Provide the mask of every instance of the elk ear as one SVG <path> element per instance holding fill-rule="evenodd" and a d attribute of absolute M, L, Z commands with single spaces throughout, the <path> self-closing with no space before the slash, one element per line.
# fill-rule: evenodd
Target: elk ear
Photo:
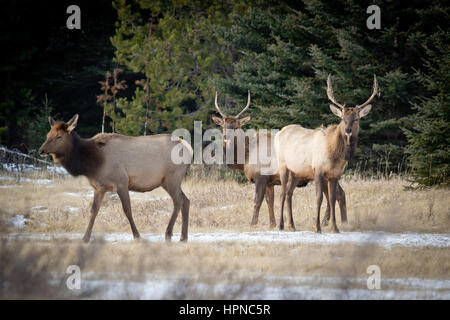
<path fill-rule="evenodd" d="M 361 118 L 367 115 L 370 111 L 372 107 L 370 104 L 366 106 L 360 110 L 359 111 L 359 117 Z"/>
<path fill-rule="evenodd" d="M 332 104 L 330 104 L 330 108 L 332 112 L 332 113 L 341 118 L 342 118 L 342 113 L 341 109 Z"/>
<path fill-rule="evenodd" d="M 239 120 L 240 127 L 244 126 L 246 124 L 251 120 L 251 116 L 247 116 Z"/>
<path fill-rule="evenodd" d="M 212 116 L 212 118 L 213 122 L 217 124 L 218 125 L 223 127 L 223 119 L 216 116 Z"/>
<path fill-rule="evenodd" d="M 48 119 L 50 126 L 53 126 L 56 122 L 50 115 L 48 118 Z"/>
<path fill-rule="evenodd" d="M 66 123 L 67 125 L 67 132 L 70 133 L 74 130 L 77 125 L 78 119 L 78 114 L 75 114 L 73 118 Z"/>

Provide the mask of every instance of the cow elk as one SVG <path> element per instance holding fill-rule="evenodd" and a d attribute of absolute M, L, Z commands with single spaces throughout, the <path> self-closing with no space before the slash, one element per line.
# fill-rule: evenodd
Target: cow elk
<path fill-rule="evenodd" d="M 270 156 L 273 162 L 277 163 L 274 151 L 274 140 L 269 132 L 262 134 L 256 131 L 256 144 L 250 144 L 247 138 L 245 142 L 245 163 L 237 163 L 238 155 L 238 136 L 234 134 L 229 135 L 229 131 L 240 129 L 250 121 L 251 117 L 247 116 L 243 118 L 239 118 L 250 106 L 250 92 L 248 92 L 248 101 L 246 106 L 235 116 L 227 116 L 220 108 L 217 101 L 218 95 L 216 91 L 215 102 L 215 106 L 221 117 L 212 116 L 212 120 L 222 128 L 222 137 L 224 156 L 226 159 L 227 145 L 230 136 L 234 137 L 233 163 L 227 163 L 227 166 L 231 169 L 243 171 L 248 181 L 255 184 L 255 190 L 253 216 L 251 223 L 252 227 L 257 224 L 261 205 L 265 195 L 266 202 L 268 207 L 270 228 L 274 228 L 276 224 L 274 213 L 274 186 L 281 184 L 278 172 L 271 175 L 263 174 L 262 169 L 270 167 L 272 165 L 262 164 L 258 157 L 258 163 L 253 164 L 249 162 L 249 153 L 258 151 L 260 139 L 266 139 L 267 152 Z M 338 202 L 340 206 L 342 219 L 346 222 L 346 212 L 345 193 L 338 184 Z M 297 179 L 292 191 L 296 187 L 303 187 L 307 185 L 308 180 Z M 290 230 L 296 230 L 292 216 L 291 202 L 288 202 L 289 206 L 290 220 Z M 326 224 L 329 217 L 330 208 L 328 206 L 323 223 Z M 284 220 L 280 220 L 280 230 L 284 230 Z M 327 198 L 329 193 L 326 193 Z"/>
<path fill-rule="evenodd" d="M 367 101 L 360 105 L 353 107 L 347 107 L 337 102 L 334 96 L 331 84 L 331 74 L 327 81 L 327 95 L 331 102 L 330 110 L 342 120 L 338 125 L 331 125 L 325 128 L 321 127 L 313 130 L 304 128 L 299 125 L 288 125 L 276 134 L 275 141 L 282 189 L 281 200 L 281 216 L 283 216 L 284 204 L 287 192 L 289 203 L 296 181 L 315 181 L 317 202 L 315 228 L 315 232 L 321 232 L 320 223 L 320 207 L 323 199 L 322 192 L 328 191 L 328 204 L 331 210 L 331 232 L 338 233 L 335 217 L 335 204 L 338 181 L 345 169 L 349 160 L 353 157 L 357 144 L 359 129 L 359 120 L 368 114 L 371 109 L 370 103 L 377 93 L 378 87 L 376 76 L 374 76 L 373 93 Z"/>
<path fill-rule="evenodd" d="M 77 114 L 68 123 L 56 121 L 49 117 L 51 128 L 44 143 L 39 150 L 42 156 L 51 155 L 54 161 L 61 164 L 72 176 L 85 176 L 94 190 L 94 197 L 92 205 L 90 221 L 83 239 L 86 243 L 90 240 L 92 228 L 106 191 L 117 192 L 122 204 L 124 212 L 129 222 L 135 239 L 141 238 L 133 220 L 130 201 L 129 191 L 146 192 L 161 186 L 166 190 L 173 200 L 173 211 L 165 233 L 166 240 L 171 240 L 174 224 L 180 209 L 182 213 L 182 224 L 181 241 L 186 241 L 188 237 L 188 223 L 190 202 L 181 189 L 181 183 L 190 164 L 174 164 L 171 160 L 171 150 L 180 143 L 182 143 L 181 150 L 192 158 L 193 151 L 190 145 L 183 140 L 172 141 L 170 134 L 164 134 L 149 136 L 132 137 L 116 134 L 98 134 L 89 139 L 83 139 L 74 131 L 78 120 Z"/>

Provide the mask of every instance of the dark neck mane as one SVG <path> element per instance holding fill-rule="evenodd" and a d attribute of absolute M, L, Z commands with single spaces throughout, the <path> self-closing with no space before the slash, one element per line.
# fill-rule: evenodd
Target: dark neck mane
<path fill-rule="evenodd" d="M 350 145 L 347 144 L 346 137 L 342 133 L 340 129 L 340 125 L 333 125 L 327 128 L 327 139 L 329 156 L 333 162 L 342 160 L 349 161 L 353 158 L 355 153 L 358 139 L 358 136 L 352 135 L 350 141 Z"/>
<path fill-rule="evenodd" d="M 103 161 L 103 156 L 101 151 L 95 142 L 89 139 L 83 139 L 73 130 L 70 135 L 72 140 L 71 148 L 68 151 L 60 161 L 62 165 L 71 175 L 76 176 L 83 175 L 89 177 L 93 177 L 102 163 Z"/>

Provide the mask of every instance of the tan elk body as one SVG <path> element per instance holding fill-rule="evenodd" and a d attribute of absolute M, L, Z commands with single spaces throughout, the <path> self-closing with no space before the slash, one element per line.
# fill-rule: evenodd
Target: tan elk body
<path fill-rule="evenodd" d="M 248 138 L 245 142 L 245 163 L 237 163 L 238 156 L 237 153 L 238 137 L 234 136 L 234 158 L 234 163 L 227 164 L 230 169 L 242 170 L 248 181 L 255 184 L 254 208 L 251 225 L 256 225 L 258 221 L 259 213 L 262 202 L 265 196 L 268 208 L 269 214 L 270 227 L 272 228 L 276 225 L 274 213 L 274 186 L 281 184 L 279 174 L 277 170 L 275 174 L 267 174 L 262 169 L 277 168 L 277 159 L 274 150 L 274 140 L 271 135 L 270 131 L 265 132 L 257 131 L 254 134 L 256 143 L 250 143 Z M 217 100 L 217 94 L 216 92 L 215 103 L 216 108 L 222 117 L 213 116 L 212 118 L 215 123 L 222 127 L 222 133 L 224 156 L 226 159 L 226 153 L 230 151 L 227 148 L 228 139 L 226 138 L 230 130 L 240 129 L 250 121 L 251 117 L 247 116 L 241 119 L 238 118 L 250 107 L 250 91 L 248 94 L 248 102 L 246 106 L 240 113 L 235 116 L 226 116 L 219 107 Z M 260 147 L 260 142 L 266 138 L 267 154 L 271 159 L 271 164 L 261 163 L 259 157 L 257 163 L 251 163 L 248 155 L 252 153 L 257 154 Z M 346 211 L 345 194 L 342 188 L 338 185 L 338 193 L 337 198 L 340 206 L 342 219 L 346 222 Z M 290 228 L 295 231 L 295 227 L 292 216 L 292 207 L 290 201 L 289 206 Z M 303 180 L 297 179 L 295 187 L 303 187 L 307 185 L 308 179 Z M 327 209 L 324 220 L 324 225 L 329 217 L 330 208 L 327 205 Z M 284 229 L 284 221 L 281 217 L 279 229 Z M 324 191 L 327 197 L 328 193 Z"/>
<path fill-rule="evenodd" d="M 334 98 L 329 75 L 327 83 L 327 95 L 333 103 L 330 107 L 333 113 L 342 119 L 338 125 L 332 125 L 326 128 L 308 129 L 304 128 L 299 125 L 288 125 L 278 132 L 275 138 L 275 145 L 278 161 L 280 178 L 282 187 L 281 204 L 281 216 L 283 216 L 284 202 L 287 194 L 289 202 L 292 196 L 293 186 L 297 181 L 315 181 L 317 202 L 315 230 L 320 233 L 320 208 L 323 198 L 322 194 L 326 189 L 329 195 L 328 202 L 331 213 L 331 232 L 339 232 L 335 219 L 336 186 L 347 165 L 348 161 L 352 158 L 356 148 L 359 130 L 359 120 L 370 112 L 371 107 L 370 102 L 376 96 L 378 86 L 375 76 L 372 96 L 363 104 L 352 108 L 345 107 L 337 102 Z"/>
<path fill-rule="evenodd" d="M 168 192 L 172 199 L 174 204 L 173 212 L 166 230 L 166 239 L 170 241 L 174 223 L 181 208 L 182 214 L 182 227 L 181 240 L 187 240 L 188 234 L 189 201 L 181 189 L 181 183 L 190 164 L 174 164 L 171 159 L 171 153 L 173 148 L 180 143 L 184 144 L 182 148 L 192 159 L 193 150 L 185 140 L 171 141 L 171 135 L 165 134 L 149 136 L 132 137 L 115 134 L 99 134 L 89 139 L 82 139 L 74 130 L 78 120 L 78 115 L 75 115 L 68 123 L 58 122 L 49 117 L 51 128 L 46 140 L 40 148 L 40 154 L 45 155 L 51 154 L 55 162 L 59 163 L 73 176 L 86 176 L 94 191 L 94 199 L 92 204 L 90 221 L 83 239 L 88 242 L 90 238 L 94 222 L 106 192 L 117 192 L 121 201 L 124 212 L 129 221 L 134 237 L 139 239 L 140 235 L 133 220 L 132 215 L 129 191 L 146 192 L 161 186 Z"/>

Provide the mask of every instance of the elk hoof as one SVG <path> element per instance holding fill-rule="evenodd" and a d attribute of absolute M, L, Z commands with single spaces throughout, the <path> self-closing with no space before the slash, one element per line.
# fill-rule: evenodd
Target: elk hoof
<path fill-rule="evenodd" d="M 284 225 L 280 225 L 279 228 L 280 231 L 283 231 L 284 229 Z"/>
<path fill-rule="evenodd" d="M 82 239 L 83 242 L 85 243 L 89 243 L 90 239 L 90 236 L 86 236 L 86 234 Z"/>
<path fill-rule="evenodd" d="M 165 237 L 166 242 L 171 242 L 172 235 L 167 233 L 166 232 Z"/>
<path fill-rule="evenodd" d="M 330 232 L 333 233 L 340 233 L 340 232 L 336 226 L 335 227 L 331 227 L 331 228 Z"/>
<path fill-rule="evenodd" d="M 276 227 L 276 223 L 275 222 L 271 222 L 269 226 L 269 229 L 275 229 Z"/>
<path fill-rule="evenodd" d="M 293 232 L 296 231 L 296 230 L 295 226 L 289 226 L 289 230 Z"/>
<path fill-rule="evenodd" d="M 180 242 L 187 242 L 188 238 L 189 237 L 180 237 Z"/>
<path fill-rule="evenodd" d="M 319 233 L 321 233 L 321 229 L 320 226 L 315 226 L 314 228 L 314 232 Z"/>
<path fill-rule="evenodd" d="M 134 236 L 134 240 L 140 240 L 141 238 L 140 234 L 138 233 L 133 235 Z"/>

